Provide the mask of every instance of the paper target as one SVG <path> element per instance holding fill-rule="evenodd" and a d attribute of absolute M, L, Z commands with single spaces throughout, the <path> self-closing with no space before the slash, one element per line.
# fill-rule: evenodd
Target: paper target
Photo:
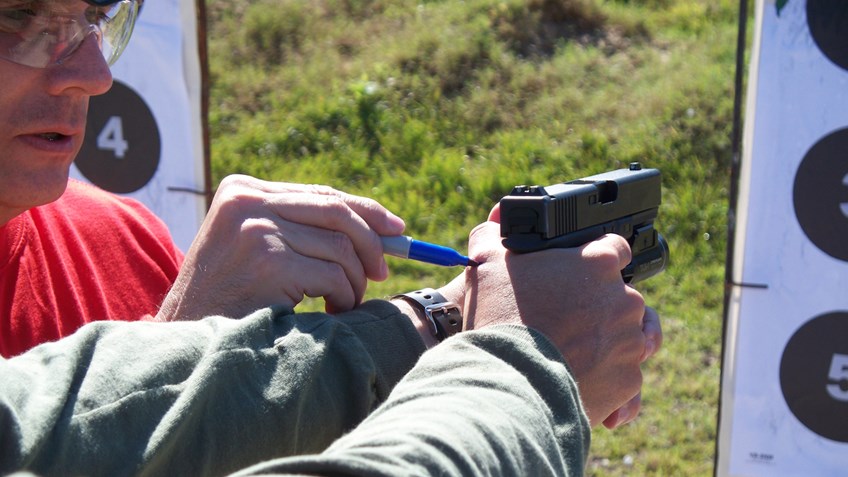
<path fill-rule="evenodd" d="M 848 3 L 843 0 L 757 0 L 754 39 L 750 62 L 734 234 L 726 315 L 716 475 L 737 477 L 844 476 L 848 467 L 848 245 L 848 21 Z"/>

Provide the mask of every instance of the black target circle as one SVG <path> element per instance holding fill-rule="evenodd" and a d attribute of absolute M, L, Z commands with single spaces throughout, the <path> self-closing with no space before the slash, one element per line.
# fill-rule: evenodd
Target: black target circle
<path fill-rule="evenodd" d="M 784 350 L 780 366 L 780 384 L 785 401 L 794 416 L 805 426 L 818 435 L 834 441 L 848 442 L 848 312 L 837 311 L 818 316 L 805 323 L 790 339 Z"/>
<path fill-rule="evenodd" d="M 797 171 L 794 184 L 793 199 L 797 219 L 806 236 L 822 251 L 839 260 L 848 261 L 848 128 L 830 133 L 812 146 L 803 159 Z"/>
<path fill-rule="evenodd" d="M 806 9 L 808 26 L 814 41 L 823 54 L 831 61 L 842 68 L 848 70 L 848 3 L 844 0 L 807 0 Z"/>
<path fill-rule="evenodd" d="M 126 85 L 116 80 L 110 90 L 105 94 L 91 98 L 88 115 L 84 143 L 75 162 L 81 173 L 94 184 L 106 190 L 116 193 L 129 193 L 141 189 L 152 179 L 158 169 L 161 153 L 161 143 L 159 131 L 156 121 L 150 109 L 141 96 Z"/>

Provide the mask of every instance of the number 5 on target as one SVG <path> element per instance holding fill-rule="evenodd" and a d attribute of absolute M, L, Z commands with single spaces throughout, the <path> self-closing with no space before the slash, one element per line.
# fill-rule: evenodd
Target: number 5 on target
<path fill-rule="evenodd" d="M 834 354 L 832 359 L 828 376 L 830 381 L 835 381 L 835 383 L 827 385 L 827 390 L 830 396 L 837 400 L 841 401 L 848 402 L 848 355 L 840 354 Z M 844 390 L 842 384 L 847 383 Z"/>

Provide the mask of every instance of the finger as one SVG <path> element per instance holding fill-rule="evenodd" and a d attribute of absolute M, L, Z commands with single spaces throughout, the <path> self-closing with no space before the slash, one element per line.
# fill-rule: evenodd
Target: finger
<path fill-rule="evenodd" d="M 260 179 L 248 175 L 234 174 L 226 177 L 221 183 L 229 186 L 236 185 L 272 194 L 303 193 L 311 193 L 316 185 L 310 184 L 292 183 L 277 181 L 268 181 Z"/>
<path fill-rule="evenodd" d="M 354 292 L 342 268 L 336 263 L 302 256 L 294 263 L 293 270 L 309 270 L 309 273 L 299 274 L 296 280 L 288 280 L 282 284 L 286 295 L 294 299 L 299 297 L 295 303 L 299 303 L 304 295 L 310 297 L 321 297 L 325 300 L 327 309 L 336 312 L 349 311 L 359 302 L 355 299 Z"/>
<path fill-rule="evenodd" d="M 615 234 L 607 234 L 582 246 L 582 255 L 589 257 L 593 256 L 602 257 L 610 255 L 617 261 L 618 271 L 623 269 L 632 261 L 632 252 L 629 243 L 622 236 Z"/>
<path fill-rule="evenodd" d="M 493 222 L 500 223 L 500 202 L 497 202 L 491 210 L 488 217 L 487 221 Z"/>
<path fill-rule="evenodd" d="M 645 336 L 645 350 L 642 359 L 642 363 L 657 353 L 662 346 L 663 338 L 661 324 L 658 313 L 652 307 L 646 307 L 643 319 L 643 332 Z"/>
<path fill-rule="evenodd" d="M 342 192 L 328 186 L 265 181 L 248 176 L 234 175 L 226 177 L 227 187 L 241 186 L 267 193 L 273 196 L 266 201 L 273 206 L 277 214 L 283 219 L 338 231 L 348 234 L 351 238 L 366 270 L 369 278 L 380 281 L 388 277 L 388 268 L 382 253 L 382 246 L 379 241 L 379 235 L 400 235 L 405 227 L 404 221 L 374 200 Z"/>
<path fill-rule="evenodd" d="M 340 232 L 348 236 L 368 278 L 380 281 L 388 277 L 388 268 L 383 255 L 383 249 L 378 233 L 367 224 L 368 223 L 335 194 L 291 193 L 270 196 L 269 204 L 273 211 L 281 218 L 289 221 Z"/>
<path fill-rule="evenodd" d="M 277 220 L 281 240 L 296 253 L 302 256 L 338 264 L 342 269 L 353 291 L 355 304 L 359 303 L 363 299 L 367 284 L 367 279 L 362 265 L 348 236 L 342 233 L 283 220 Z M 300 270 L 308 271 L 307 267 Z M 305 275 L 312 271 L 300 274 Z"/>
<path fill-rule="evenodd" d="M 638 415 L 641 408 L 641 393 L 639 393 L 633 398 L 611 414 L 602 422 L 604 426 L 609 429 L 613 429 L 633 421 Z"/>
<path fill-rule="evenodd" d="M 485 222 L 476 226 L 469 235 L 469 248 L 468 246 L 469 258 L 479 263 L 484 263 L 495 253 L 502 251 L 503 247 L 501 243 L 500 228 L 499 224 L 492 222 Z"/>
<path fill-rule="evenodd" d="M 346 204 L 355 212 L 379 235 L 393 236 L 402 234 L 405 227 L 404 221 L 376 201 L 372 199 L 343 192 L 328 186 L 311 184 L 304 184 L 264 181 L 246 176 L 248 180 L 252 180 L 251 184 L 258 189 L 271 194 L 313 194 L 337 198 Z"/>
<path fill-rule="evenodd" d="M 369 198 L 339 192 L 339 197 L 371 227 L 378 235 L 385 236 L 393 236 L 402 234 L 405 228 L 405 224 L 403 220 L 391 212 L 376 201 Z"/>

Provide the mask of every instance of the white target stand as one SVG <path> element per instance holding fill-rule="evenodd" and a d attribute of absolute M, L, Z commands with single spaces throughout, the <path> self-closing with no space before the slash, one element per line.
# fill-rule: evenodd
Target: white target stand
<path fill-rule="evenodd" d="M 754 40 L 747 93 L 745 125 L 733 248 L 728 265 L 732 279 L 727 300 L 716 476 L 848 476 L 848 2 L 841 0 L 756 0 Z"/>
<path fill-rule="evenodd" d="M 210 189 L 205 90 L 205 20 L 203 0 L 160 0 L 144 2 L 130 42 L 120 59 L 112 68 L 115 83 L 107 94 L 91 98 L 85 141 L 71 171 L 72 177 L 92 183 L 108 191 L 132 197 L 142 202 L 166 223 L 177 246 L 186 251 L 198 230 L 207 209 Z"/>

